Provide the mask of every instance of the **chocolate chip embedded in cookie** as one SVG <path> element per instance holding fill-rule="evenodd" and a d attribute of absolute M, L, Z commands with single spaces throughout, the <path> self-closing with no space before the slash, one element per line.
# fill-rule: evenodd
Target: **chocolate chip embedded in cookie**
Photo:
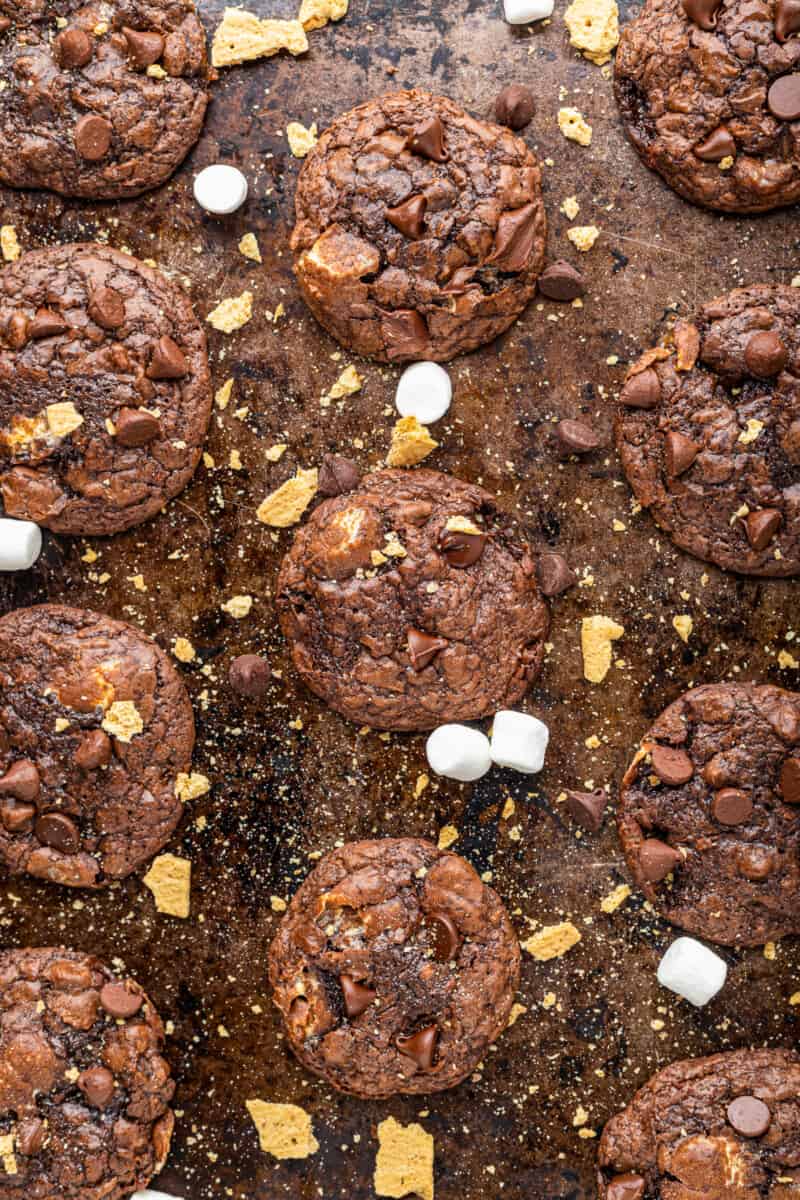
<path fill-rule="evenodd" d="M 627 134 L 647 166 L 657 171 L 676 192 L 700 206 L 732 212 L 759 212 L 800 201 L 800 143 L 794 123 L 800 116 L 800 36 L 800 20 L 795 0 L 766 0 L 754 21 L 750 0 L 647 0 L 641 12 L 623 31 L 616 57 L 615 90 Z"/>
<path fill-rule="evenodd" d="M 208 98 L 209 74 L 204 33 L 192 0 L 62 0 L 58 4 L 36 0 L 0 0 L 0 74 L 5 84 L 0 96 L 0 182 L 13 187 L 46 189 L 67 195 L 103 199 L 129 197 L 158 186 L 171 175 L 200 136 Z"/>
<path fill-rule="evenodd" d="M 35 1197 L 83 1200 L 126 1200 L 163 1168 L 169 1149 L 175 1119 L 169 1105 L 175 1086 L 163 1056 L 164 1029 L 150 999 L 133 979 L 119 979 L 98 959 L 69 949 L 0 950 L 0 1197 L 5 1200 L 31 1200 Z"/>
<path fill-rule="evenodd" d="M 680 547 L 727 570 L 762 576 L 790 576 L 800 572 L 800 291 L 778 285 L 754 285 L 706 303 L 693 322 L 679 322 L 660 347 L 647 351 L 631 370 L 620 397 L 622 406 L 616 422 L 617 443 L 625 472 L 638 500 Z"/>
<path fill-rule="evenodd" d="M 303 166 L 296 191 L 296 224 L 292 237 L 296 275 L 305 300 L 321 324 L 343 344 L 363 355 L 386 361 L 431 360 L 444 361 L 494 339 L 510 325 L 531 299 L 543 260 L 546 226 L 537 160 L 525 144 L 509 130 L 474 119 L 449 99 L 418 90 L 386 94 L 341 116 L 325 132 Z"/>
<path fill-rule="evenodd" d="M 713 684 L 688 691 L 665 710 L 644 738 L 623 780 L 617 820 L 625 857 L 638 885 L 668 920 L 695 934 L 725 945 L 758 945 L 800 931 L 800 694 L 755 684 Z"/>
<path fill-rule="evenodd" d="M 0 857 L 9 869 L 70 886 L 98 888 L 127 875 L 154 855 L 168 840 L 180 818 L 183 807 L 175 791 L 179 775 L 190 772 L 194 735 L 193 712 L 183 684 L 167 654 L 133 627 L 99 614 L 58 605 L 44 605 L 11 612 L 0 619 Z"/>
<path fill-rule="evenodd" d="M 210 417 L 211 391 L 204 333 L 183 291 L 141 262 L 102 245 L 74 244 L 33 251 L 4 269 L 0 283 L 0 490 L 6 513 L 69 534 L 112 534 L 152 517 L 187 484 L 197 466 Z"/>
<path fill-rule="evenodd" d="M 667 1200 L 750 1200 L 791 1200 L 800 1186 L 796 1149 L 800 1131 L 800 1112 L 796 1101 L 800 1090 L 800 1057 L 792 1051 L 781 1049 L 745 1049 L 673 1063 L 653 1076 L 635 1095 L 628 1106 L 606 1124 L 598 1149 L 598 1200 L 641 1200 L 657 1196 Z"/>
<path fill-rule="evenodd" d="M 464 859 L 420 839 L 384 839 L 347 844 L 325 856 L 293 897 L 270 951 L 270 978 L 275 1002 L 282 1013 L 290 1046 L 302 1063 L 341 1090 L 364 1098 L 437 1091 L 454 1086 L 473 1071 L 506 1025 L 519 975 L 519 946 L 503 903 Z"/>
<path fill-rule="evenodd" d="M 471 720 L 514 705 L 541 668 L 549 611 L 540 594 L 528 548 L 485 490 L 441 473 L 420 469 L 382 471 L 362 479 L 357 489 L 323 502 L 297 534 L 279 575 L 276 600 L 280 621 L 298 671 L 313 691 L 350 720 L 383 729 L 430 729 L 444 722 Z"/>

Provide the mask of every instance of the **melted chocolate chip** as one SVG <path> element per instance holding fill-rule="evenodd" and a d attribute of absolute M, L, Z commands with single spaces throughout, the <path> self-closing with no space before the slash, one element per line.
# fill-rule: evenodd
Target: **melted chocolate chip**
<path fill-rule="evenodd" d="M 400 1053 L 414 1060 L 422 1070 L 430 1070 L 434 1063 L 436 1046 L 438 1039 L 438 1029 L 436 1025 L 432 1025 L 408 1037 L 398 1036 L 395 1044 Z"/>
<path fill-rule="evenodd" d="M 681 860 L 681 855 L 667 844 L 657 838 L 647 838 L 641 844 L 639 851 L 639 863 L 642 874 L 645 880 L 652 883 L 660 882 L 670 874 Z"/>
<path fill-rule="evenodd" d="M 111 330 L 115 329 L 122 325 L 125 319 L 125 304 L 124 299 L 120 293 L 110 287 L 102 286 L 92 292 L 88 305 L 89 316 L 104 329 Z"/>
<path fill-rule="evenodd" d="M 627 1173 L 614 1177 L 609 1183 L 606 1194 L 608 1200 L 642 1200 L 646 1186 L 644 1178 L 635 1174 Z"/>
<path fill-rule="evenodd" d="M 683 474 L 691 467 L 700 451 L 701 447 L 691 439 L 677 431 L 671 431 L 666 434 L 665 441 L 665 464 L 668 477 L 676 478 Z"/>
<path fill-rule="evenodd" d="M 766 549 L 782 524 L 782 515 L 780 511 L 775 509 L 762 509 L 749 513 L 745 519 L 745 528 L 748 541 L 753 549 L 757 551 L 762 551 Z"/>
<path fill-rule="evenodd" d="M 101 729 L 95 729 L 84 735 L 75 752 L 75 763 L 82 770 L 94 770 L 108 765 L 111 761 L 112 749 L 111 741 L 107 734 Z"/>
<path fill-rule="evenodd" d="M 719 823 L 728 826 L 733 826 L 741 824 L 748 820 L 753 811 L 753 802 L 749 795 L 740 789 L 732 788 L 723 788 L 715 793 L 712 803 L 712 815 Z"/>
<path fill-rule="evenodd" d="M 800 72 L 779 77 L 771 86 L 767 96 L 767 103 L 771 112 L 778 120 L 787 121 L 794 121 L 800 119 Z"/>
<path fill-rule="evenodd" d="M 155 344 L 146 374 L 150 380 L 172 380 L 184 377 L 188 372 L 188 363 L 181 349 L 169 335 L 163 335 Z"/>
<path fill-rule="evenodd" d="M 688 754 L 682 750 L 676 748 L 659 745 L 653 745 L 651 752 L 652 769 L 662 782 L 670 786 L 678 786 L 688 782 L 694 776 L 694 765 Z"/>
<path fill-rule="evenodd" d="M 136 1014 L 142 1006 L 144 998 L 140 992 L 132 990 L 124 982 L 114 981 L 104 985 L 100 993 L 100 1003 L 109 1015 L 117 1019 L 126 1019 Z"/>
<path fill-rule="evenodd" d="M 153 414 L 142 409 L 123 408 L 118 414 L 116 422 L 116 439 L 120 445 L 130 448 L 140 447 L 150 443 L 158 437 L 160 430 L 160 424 L 158 418 Z"/>
<path fill-rule="evenodd" d="M 732 1101 L 727 1108 L 727 1117 L 730 1124 L 737 1133 L 748 1138 L 754 1138 L 761 1137 L 768 1129 L 772 1120 L 770 1110 L 764 1102 L 753 1096 L 741 1096 Z"/>
<path fill-rule="evenodd" d="M 787 366 L 790 351 L 777 332 L 771 330 L 760 331 L 752 335 L 748 341 L 744 353 L 745 363 L 752 374 L 761 378 L 769 378 L 778 374 Z"/>
<path fill-rule="evenodd" d="M 90 1105 L 97 1108 L 105 1108 L 111 1100 L 114 1094 L 114 1078 L 112 1072 L 103 1067 L 93 1067 L 82 1072 L 77 1081 L 78 1087 Z"/>
<path fill-rule="evenodd" d="M 68 815 L 58 812 L 48 812 L 41 815 L 35 823 L 35 835 L 39 842 L 65 854 L 75 854 L 80 847 L 80 833 L 74 821 Z"/>
<path fill-rule="evenodd" d="M 57 336 L 67 331 L 69 327 L 66 321 L 57 313 L 46 307 L 39 307 L 33 319 L 28 323 L 27 334 L 29 338 L 36 340 Z"/>
<path fill-rule="evenodd" d="M 425 919 L 425 926 L 432 931 L 434 940 L 434 956 L 437 961 L 444 962 L 452 960 L 457 954 L 461 944 L 461 937 L 453 921 L 445 912 L 429 913 Z"/>
<path fill-rule="evenodd" d="M 724 125 L 720 125 L 714 130 L 701 142 L 694 147 L 694 154 L 703 161 L 718 163 L 727 157 L 732 157 L 736 155 L 736 143 L 728 128 Z"/>
<path fill-rule="evenodd" d="M 341 974 L 340 979 L 345 1010 L 348 1018 L 353 1019 L 361 1014 L 372 1004 L 376 997 L 376 991 L 366 986 L 348 974 Z"/>
<path fill-rule="evenodd" d="M 441 554 L 447 561 L 450 566 L 457 568 L 467 568 L 477 562 L 483 554 L 487 540 L 487 535 L 482 533 L 472 533 L 455 530 L 446 530 L 441 534 L 439 545 Z"/>
<path fill-rule="evenodd" d="M 91 60 L 93 51 L 92 40 L 83 30 L 75 27 L 62 30 L 55 38 L 53 42 L 53 47 L 56 58 L 62 69 L 71 69 L 83 67 Z"/>
<path fill-rule="evenodd" d="M 723 0 L 681 0 L 682 6 L 689 19 L 701 28 L 708 31 L 715 28 L 717 20 L 716 14 Z"/>
<path fill-rule="evenodd" d="M 0 821 L 7 831 L 15 834 L 30 833 L 33 829 L 37 809 L 34 805 L 7 800 L 0 805 Z"/>
<path fill-rule="evenodd" d="M 550 299 L 565 302 L 571 301 L 585 294 L 586 288 L 583 277 L 577 269 L 564 260 L 558 260 L 547 267 L 538 277 L 537 286 L 540 293 Z"/>
<path fill-rule="evenodd" d="M 424 229 L 427 200 L 422 194 L 411 197 L 401 204 L 393 208 L 387 208 L 385 213 L 387 220 L 407 238 L 411 240 L 416 240 L 422 237 Z"/>
<path fill-rule="evenodd" d="M 556 428 L 556 435 L 562 448 L 569 453 L 580 454 L 588 453 L 598 448 L 600 444 L 600 439 L 591 427 L 580 421 L 569 419 L 558 421 Z"/>
<path fill-rule="evenodd" d="M 429 343 L 428 329 L 424 319 L 418 312 L 410 310 L 397 310 L 382 313 L 382 331 L 386 355 L 390 361 L 409 358 L 417 358 L 424 353 Z"/>
<path fill-rule="evenodd" d="M 786 758 L 782 766 L 779 777 L 778 785 L 781 796 L 786 804 L 800 804 L 800 757 L 792 756 Z"/>
<path fill-rule="evenodd" d="M 620 401 L 627 407 L 649 410 L 657 407 L 661 398 L 661 386 L 659 378 L 655 370 L 650 367 L 633 376 L 625 383 L 620 396 Z"/>
<path fill-rule="evenodd" d="M 326 454 L 323 458 L 319 471 L 318 480 L 318 490 L 321 495 L 331 497 L 348 493 L 357 487 L 361 479 L 361 474 L 356 464 L 343 456 Z"/>
<path fill-rule="evenodd" d="M 75 147 L 80 157 L 89 162 L 96 162 L 102 160 L 110 149 L 112 137 L 112 125 L 104 118 L 94 113 L 86 113 L 78 121 L 75 127 L 74 135 Z"/>
<path fill-rule="evenodd" d="M 777 0 L 775 11 L 775 31 L 776 39 L 781 43 L 785 42 L 796 33 L 800 32 L 800 0 Z"/>
<path fill-rule="evenodd" d="M 407 632 L 407 642 L 408 652 L 414 671 L 418 672 L 423 670 L 432 662 L 439 652 L 447 647 L 449 643 L 446 639 L 435 637 L 411 628 Z"/>
<path fill-rule="evenodd" d="M 415 153 L 430 160 L 438 162 L 445 162 L 448 158 L 444 145 L 444 127 L 439 117 L 435 116 L 427 119 L 417 126 L 408 143 L 410 149 Z"/>
<path fill-rule="evenodd" d="M 499 219 L 492 252 L 486 261 L 503 271 L 511 273 L 519 272 L 527 265 L 534 247 L 539 209 L 536 204 L 530 203 L 520 208 L 503 214 Z"/>
<path fill-rule="evenodd" d="M 40 789 L 40 776 L 37 767 L 31 760 L 23 759 L 13 764 L 0 779 L 0 794 L 8 795 L 19 801 L 31 802 L 37 799 Z"/>
<path fill-rule="evenodd" d="M 140 69 L 145 69 L 149 66 L 155 64 L 163 55 L 165 42 L 163 36 L 157 32 L 139 31 L 124 26 L 122 31 L 127 43 L 129 56 L 136 67 Z"/>

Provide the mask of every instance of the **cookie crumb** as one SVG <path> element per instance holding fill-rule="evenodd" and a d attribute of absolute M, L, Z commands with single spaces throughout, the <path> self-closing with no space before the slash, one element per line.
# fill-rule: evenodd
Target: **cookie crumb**
<path fill-rule="evenodd" d="M 418 1122 L 403 1126 L 391 1116 L 378 1125 L 378 1146 L 374 1176 L 375 1193 L 379 1196 L 397 1198 L 416 1195 L 423 1200 L 434 1200 L 434 1139 Z"/>
<path fill-rule="evenodd" d="M 578 250 L 582 252 L 587 252 L 591 250 L 600 235 L 600 229 L 594 225 L 587 226 L 574 226 L 567 231 L 567 237 Z"/>
<path fill-rule="evenodd" d="M 688 644 L 689 639 L 693 629 L 693 618 L 688 614 L 678 614 L 673 619 L 672 623 L 674 628 L 684 643 Z"/>
<path fill-rule="evenodd" d="M 176 797 L 184 803 L 196 799 L 210 791 L 211 784 L 207 777 L 201 773 L 193 771 L 189 774 L 181 772 L 177 775 L 174 789 Z"/>
<path fill-rule="evenodd" d="M 603 912 L 609 914 L 614 912 L 622 906 L 631 894 L 631 889 L 629 885 L 625 884 L 621 884 L 600 901 L 600 907 Z"/>
<path fill-rule="evenodd" d="M 188 663 L 194 660 L 196 656 L 195 648 L 189 640 L 183 637 L 176 637 L 173 647 L 173 655 L 181 662 Z"/>
<path fill-rule="evenodd" d="M 359 375 L 354 365 L 350 365 L 341 372 L 339 377 L 330 389 L 325 398 L 328 401 L 336 400 L 356 393 L 361 389 L 363 381 Z"/>
<path fill-rule="evenodd" d="M 293 1104 L 272 1103 L 253 1099 L 246 1102 L 247 1109 L 256 1127 L 261 1150 L 280 1160 L 307 1158 L 319 1149 L 319 1145 L 313 1133 L 311 1118 L 301 1107 Z"/>
<path fill-rule="evenodd" d="M 233 595 L 231 598 L 220 606 L 222 610 L 236 620 L 240 620 L 248 616 L 251 610 L 253 602 L 252 595 Z"/>
<path fill-rule="evenodd" d="M 185 919 L 190 915 L 191 861 L 172 854 L 163 854 L 154 859 L 149 870 L 143 878 L 143 882 L 153 894 L 157 910 L 164 914 Z"/>
<path fill-rule="evenodd" d="M 322 28 L 331 21 L 340 21 L 348 12 L 348 0 L 302 0 L 301 6 L 298 18 L 306 32 Z"/>
<path fill-rule="evenodd" d="M 63 438 L 84 424 L 84 419 L 70 400 L 49 405 L 45 409 L 49 431 L 54 437 Z"/>
<path fill-rule="evenodd" d="M 215 403 L 220 410 L 225 410 L 230 402 L 234 382 L 234 378 L 230 378 L 215 392 Z"/>
<path fill-rule="evenodd" d="M 442 827 L 439 833 L 437 845 L 440 850 L 446 850 L 457 841 L 460 835 L 458 829 L 454 826 L 449 824 Z"/>

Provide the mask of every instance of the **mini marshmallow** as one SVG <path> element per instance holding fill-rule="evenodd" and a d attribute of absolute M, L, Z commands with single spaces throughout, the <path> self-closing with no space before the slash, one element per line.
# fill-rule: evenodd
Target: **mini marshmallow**
<path fill-rule="evenodd" d="M 511 24 L 523 24 L 544 19 L 550 17 L 554 10 L 554 0 L 504 0 L 505 20 Z"/>
<path fill-rule="evenodd" d="M 469 782 L 479 779 L 491 768 L 489 741 L 481 731 L 461 724 L 445 724 L 434 730 L 426 742 L 426 753 L 429 765 L 436 774 L 464 782 Z"/>
<path fill-rule="evenodd" d="M 724 960 L 700 942 L 690 937 L 679 937 L 669 948 L 660 962 L 657 973 L 659 983 L 686 999 L 696 1007 L 703 1007 L 721 990 L 726 980 L 728 967 Z"/>
<path fill-rule="evenodd" d="M 0 518 L 0 571 L 14 571 L 27 569 L 34 565 L 40 554 L 42 546 L 42 536 L 40 528 L 30 521 Z"/>
<path fill-rule="evenodd" d="M 511 768 L 524 774 L 535 774 L 542 770 L 549 738 L 549 730 L 546 724 L 535 717 L 520 712 L 501 710 L 495 715 L 491 737 L 490 749 L 492 761 L 498 765 Z"/>
<path fill-rule="evenodd" d="M 145 1189 L 134 1194 L 130 1200 L 180 1200 L 180 1198 L 171 1196 L 161 1192 L 149 1189 Z"/>
<path fill-rule="evenodd" d="M 243 173 L 236 167 L 224 164 L 214 164 L 201 171 L 194 180 L 194 193 L 197 203 L 205 210 L 216 215 L 225 215 L 233 213 L 243 205 L 248 195 L 248 182 Z"/>
<path fill-rule="evenodd" d="M 452 388 L 449 375 L 439 364 L 432 362 L 419 362 L 411 365 L 404 371 L 398 383 L 395 402 L 398 411 L 403 417 L 414 416 L 422 425 L 429 425 L 441 419 L 449 409 L 452 398 Z"/>

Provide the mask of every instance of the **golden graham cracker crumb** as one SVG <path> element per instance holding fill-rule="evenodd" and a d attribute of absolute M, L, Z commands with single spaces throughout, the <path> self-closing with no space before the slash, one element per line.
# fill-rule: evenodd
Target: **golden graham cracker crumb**
<path fill-rule="evenodd" d="M 363 381 L 354 365 L 349 365 L 342 372 L 337 380 L 330 389 L 325 398 L 328 401 L 336 400 L 356 393 L 361 389 Z"/>
<path fill-rule="evenodd" d="M 6 1134 L 0 1135 L 0 1162 L 2 1169 L 6 1175 L 16 1175 L 18 1171 L 14 1150 L 15 1140 L 14 1132 Z"/>
<path fill-rule="evenodd" d="M 0 248 L 3 258 L 7 262 L 13 262 L 19 259 L 21 255 L 21 248 L 17 236 L 15 227 L 10 225 L 3 225 L 0 229 Z"/>
<path fill-rule="evenodd" d="M 238 248 L 241 254 L 246 258 L 259 264 L 263 262 L 257 238 L 253 232 L 247 232 L 240 240 L 238 244 Z"/>
<path fill-rule="evenodd" d="M 600 901 L 600 907 L 603 912 L 609 914 L 614 912 L 622 906 L 631 894 L 631 889 L 629 885 L 625 884 L 621 884 Z"/>
<path fill-rule="evenodd" d="M 207 320 L 216 330 L 228 334 L 238 330 L 252 319 L 252 292 L 244 291 L 240 296 L 223 299 L 208 315 Z"/>
<path fill-rule="evenodd" d="M 800 662 L 788 651 L 784 649 L 779 651 L 777 658 L 778 664 L 781 669 L 795 669 L 800 667 Z"/>
<path fill-rule="evenodd" d="M 581 933 L 571 922 L 567 921 L 556 925 L 546 926 L 522 943 L 522 947 L 538 961 L 548 961 L 554 958 L 563 956 L 567 952 L 581 940 Z"/>
<path fill-rule="evenodd" d="M 183 803 L 196 799 L 210 791 L 211 784 L 206 776 L 198 772 L 192 772 L 188 774 L 181 772 L 176 776 L 175 789 L 175 794 Z"/>
<path fill-rule="evenodd" d="M 746 429 L 741 432 L 737 440 L 741 444 L 748 445 L 755 441 L 764 429 L 764 424 L 760 420 L 753 418 L 749 418 L 746 423 Z"/>
<path fill-rule="evenodd" d="M 316 122 L 307 128 L 299 122 L 290 122 L 287 126 L 287 138 L 290 150 L 293 156 L 297 158 L 305 158 L 318 142 Z"/>
<path fill-rule="evenodd" d="M 427 428 L 419 423 L 416 417 L 410 416 L 399 419 L 393 428 L 391 445 L 386 459 L 387 467 L 409 467 L 419 463 L 438 447 L 439 443 L 431 438 Z"/>
<path fill-rule="evenodd" d="M 459 532 L 469 534 L 479 534 L 482 532 L 473 522 L 463 515 L 457 514 L 448 518 L 445 525 L 446 530 L 450 532 Z"/>
<path fill-rule="evenodd" d="M 215 403 L 220 410 L 226 409 L 230 401 L 234 382 L 233 378 L 229 378 L 215 393 Z"/>
<path fill-rule="evenodd" d="M 574 0 L 564 13 L 564 20 L 570 33 L 570 44 L 581 52 L 583 56 L 601 67 L 611 59 L 611 52 L 619 43 L 619 14 L 616 0 Z"/>
<path fill-rule="evenodd" d="M 319 1145 L 313 1134 L 311 1118 L 301 1107 L 293 1104 L 272 1103 L 253 1099 L 246 1102 L 247 1109 L 257 1129 L 261 1150 L 280 1160 L 307 1158 L 319 1149 Z"/>
<path fill-rule="evenodd" d="M 599 683 L 604 680 L 610 668 L 612 659 L 611 643 L 624 635 L 624 628 L 609 618 L 601 615 L 583 618 L 581 632 L 581 645 L 584 668 L 584 676 L 589 682 Z"/>
<path fill-rule="evenodd" d="M 284 20 L 260 19 L 254 14 L 235 8 L 227 8 L 213 38 L 211 55 L 212 65 L 218 67 L 235 65 L 262 57 L 269 57 L 285 49 L 295 56 L 308 51 L 308 43 L 303 26 L 299 20 Z"/>
<path fill-rule="evenodd" d="M 684 643 L 688 644 L 689 638 L 693 630 L 693 620 L 690 614 L 679 614 L 674 617 L 672 623 L 674 628 Z"/>
<path fill-rule="evenodd" d="M 565 198 L 560 207 L 560 211 L 570 220 L 574 220 L 578 214 L 580 206 L 576 196 L 570 196 Z"/>
<path fill-rule="evenodd" d="M 567 237 L 578 250 L 582 252 L 587 252 L 591 250 L 600 235 L 600 229 L 595 225 L 577 226 L 570 228 L 567 232 Z"/>
<path fill-rule="evenodd" d="M 777 948 L 775 942 L 769 941 L 763 946 L 763 955 L 766 960 L 771 961 L 775 960 L 777 953 Z"/>
<path fill-rule="evenodd" d="M 241 620 L 248 616 L 252 608 L 253 600 L 252 596 L 248 595 L 235 595 L 220 606 L 228 615 L 237 620 Z"/>
<path fill-rule="evenodd" d="M 507 1022 L 507 1028 L 511 1028 L 516 1023 L 518 1019 L 528 1011 L 527 1006 L 515 1002 L 511 1008 Z"/>
<path fill-rule="evenodd" d="M 563 107 L 558 111 L 557 119 L 560 130 L 566 139 L 572 140 L 583 146 L 590 146 L 592 139 L 592 127 L 588 124 L 579 110 L 573 107 Z"/>
<path fill-rule="evenodd" d="M 265 452 L 265 456 L 269 462 L 278 462 L 282 457 L 288 447 L 286 443 L 278 443 L 269 448 Z"/>
<path fill-rule="evenodd" d="M 45 411 L 50 434 L 60 438 L 65 437 L 83 424 L 84 420 L 71 401 L 66 401 L 48 405 Z"/>
<path fill-rule="evenodd" d="M 275 491 L 265 498 L 257 510 L 256 516 L 260 522 L 274 527 L 285 528 L 298 522 L 316 494 L 318 483 L 318 472 L 315 467 L 307 470 L 299 469 L 294 477 L 290 478 Z"/>
<path fill-rule="evenodd" d="M 421 773 L 417 778 L 413 792 L 414 799 L 418 799 L 429 785 L 430 779 L 427 773 Z"/>
<path fill-rule="evenodd" d="M 172 854 L 163 854 L 154 859 L 149 870 L 143 878 L 143 882 L 153 894 L 157 910 L 162 913 L 184 919 L 188 918 L 190 913 L 191 861 Z"/>
<path fill-rule="evenodd" d="M 125 700 L 121 701 L 114 701 L 109 707 L 102 722 L 102 729 L 123 743 L 129 744 L 135 736 L 141 733 L 144 728 L 144 723 L 133 701 Z"/>
<path fill-rule="evenodd" d="M 276 895 L 272 895 L 270 898 L 270 903 L 272 911 L 278 913 L 282 913 L 286 911 L 287 907 L 286 901 Z"/>
<path fill-rule="evenodd" d="M 792 1006 L 800 1005 L 800 991 L 796 991 L 798 992 L 793 993 L 789 1000 L 789 1004 Z"/>
<path fill-rule="evenodd" d="M 460 835 L 458 829 L 454 826 L 449 824 L 442 827 L 439 833 L 438 841 L 437 845 L 440 850 L 445 850 L 455 843 L 458 839 Z"/>
<path fill-rule="evenodd" d="M 391 1116 L 378 1125 L 378 1146 L 374 1176 L 374 1185 L 376 1194 L 383 1197 L 398 1198 L 415 1195 L 424 1200 L 434 1200 L 434 1139 L 418 1122 L 403 1126 Z"/>
<path fill-rule="evenodd" d="M 301 6 L 298 18 L 303 27 L 307 32 L 324 27 L 330 21 L 337 21 L 343 18 L 348 10 L 348 0 L 302 0 Z"/>

